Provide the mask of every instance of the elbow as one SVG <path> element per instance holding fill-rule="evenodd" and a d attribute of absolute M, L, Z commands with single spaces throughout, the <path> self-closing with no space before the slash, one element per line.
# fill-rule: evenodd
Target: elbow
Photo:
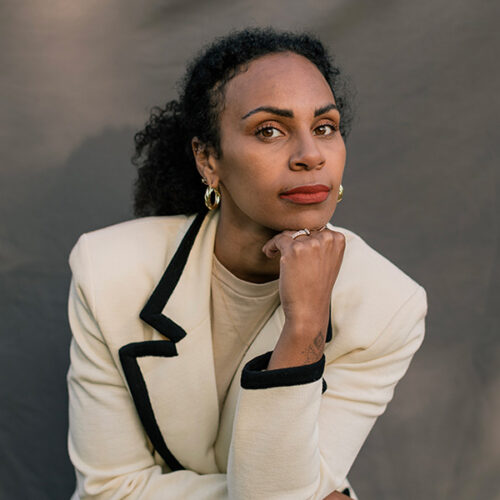
<path fill-rule="evenodd" d="M 160 473 L 158 465 L 147 469 L 125 474 L 118 474 L 114 475 L 110 473 L 105 475 L 102 471 L 85 474 L 76 469 L 77 484 L 75 494 L 71 500 L 116 500 L 124 498 L 131 500 L 135 500 L 141 498 L 152 476 L 156 473 Z"/>

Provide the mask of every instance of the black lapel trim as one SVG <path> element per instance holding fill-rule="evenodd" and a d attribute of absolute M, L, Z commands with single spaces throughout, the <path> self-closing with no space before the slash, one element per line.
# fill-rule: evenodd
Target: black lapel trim
<path fill-rule="evenodd" d="M 330 303 L 329 316 L 329 320 L 328 325 L 325 342 L 330 342 L 332 338 L 332 332 L 331 313 L 331 305 Z"/>
<path fill-rule="evenodd" d="M 324 393 L 327 389 L 327 384 L 324 378 L 322 380 L 322 393 Z"/>
<path fill-rule="evenodd" d="M 128 344 L 119 349 L 119 356 L 132 397 L 141 422 L 154 447 L 172 471 L 184 469 L 168 448 L 164 440 L 155 418 L 153 410 L 145 382 L 138 363 L 137 358 L 150 355 L 168 357 L 173 357 L 178 355 L 175 343 L 171 341 L 166 340 L 164 341 L 147 341 Z"/>
<path fill-rule="evenodd" d="M 346 495 L 350 497 L 350 490 L 349 488 L 345 488 L 342 492 L 342 494 Z"/>
<path fill-rule="evenodd" d="M 176 343 L 186 336 L 184 329 L 161 312 L 174 290 L 180 278 L 195 240 L 206 214 L 206 210 L 197 215 L 186 233 L 158 284 L 140 313 L 140 318 L 170 340 L 146 341 L 127 344 L 119 349 L 119 355 L 122 366 L 135 406 L 142 424 L 154 447 L 172 471 L 185 469 L 169 450 L 156 421 L 145 381 L 138 363 L 137 358 L 148 356 L 174 357 L 178 355 Z"/>
<path fill-rule="evenodd" d="M 174 290 L 180 278 L 197 235 L 207 211 L 198 213 L 182 240 L 160 281 L 140 313 L 140 318 L 160 333 L 172 341 L 176 343 L 186 336 L 186 332 L 176 323 L 161 313 L 167 302 Z"/>

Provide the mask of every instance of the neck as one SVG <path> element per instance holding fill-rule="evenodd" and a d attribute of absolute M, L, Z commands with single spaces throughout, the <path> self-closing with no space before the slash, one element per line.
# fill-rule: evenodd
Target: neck
<path fill-rule="evenodd" d="M 220 206 L 221 211 L 215 238 L 215 254 L 218 260 L 234 275 L 243 280 L 258 283 L 268 282 L 279 278 L 280 256 L 270 259 L 262 252 L 262 248 L 266 242 L 274 236 L 277 232 L 259 225 L 250 220 L 243 224 L 228 215 Z"/>

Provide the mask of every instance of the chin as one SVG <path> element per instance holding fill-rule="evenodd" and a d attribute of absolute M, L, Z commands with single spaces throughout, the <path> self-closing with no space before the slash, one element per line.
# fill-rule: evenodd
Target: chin
<path fill-rule="evenodd" d="M 334 211 L 323 211 L 309 212 L 304 211 L 303 213 L 288 214 L 279 221 L 276 221 L 276 225 L 275 229 L 279 231 L 288 230 L 297 230 L 306 228 L 312 230 L 321 228 L 329 222 L 333 215 Z"/>

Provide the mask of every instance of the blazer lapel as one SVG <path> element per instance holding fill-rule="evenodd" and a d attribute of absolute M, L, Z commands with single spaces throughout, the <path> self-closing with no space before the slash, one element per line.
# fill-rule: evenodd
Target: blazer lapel
<path fill-rule="evenodd" d="M 167 269 L 140 314 L 140 318 L 154 329 L 153 340 L 128 344 L 120 349 L 120 360 L 141 421 L 154 447 L 171 470 L 188 469 L 204 474 L 218 472 L 213 446 L 217 435 L 219 420 L 219 412 L 213 358 L 210 313 L 210 287 L 213 251 L 218 216 L 217 212 L 202 213 L 194 217 Z"/>

